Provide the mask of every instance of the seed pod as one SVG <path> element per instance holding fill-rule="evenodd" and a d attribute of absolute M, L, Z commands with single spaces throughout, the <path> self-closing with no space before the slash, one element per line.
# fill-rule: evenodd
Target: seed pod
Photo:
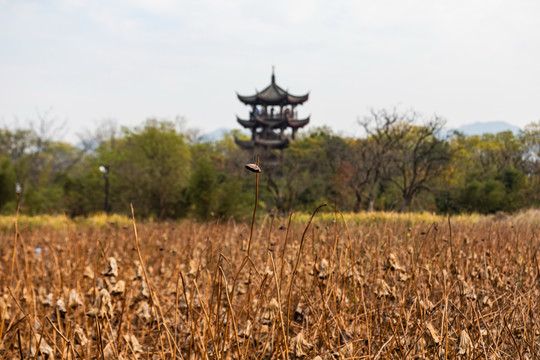
<path fill-rule="evenodd" d="M 259 166 L 255 164 L 246 164 L 245 166 L 247 170 L 257 173 L 261 173 L 261 170 Z"/>

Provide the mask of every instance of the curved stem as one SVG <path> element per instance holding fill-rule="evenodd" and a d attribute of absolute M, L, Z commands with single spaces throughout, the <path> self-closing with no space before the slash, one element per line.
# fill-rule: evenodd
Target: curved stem
<path fill-rule="evenodd" d="M 9 282 L 10 286 L 12 281 L 13 276 L 16 253 L 16 249 L 18 236 L 18 222 L 20 210 L 21 202 L 21 195 L 17 194 L 18 199 L 17 204 L 15 222 L 14 227 L 15 225 L 15 231 L 13 244 L 13 248 L 11 264 Z"/>
<path fill-rule="evenodd" d="M 247 256 L 249 259 L 250 253 L 254 226 L 256 214 L 258 203 L 258 190 L 259 178 L 259 174 L 257 171 L 256 176 L 256 186 L 255 201 L 253 213 L 249 240 L 248 245 Z M 259 166 L 259 155 L 256 155 L 256 165 Z"/>

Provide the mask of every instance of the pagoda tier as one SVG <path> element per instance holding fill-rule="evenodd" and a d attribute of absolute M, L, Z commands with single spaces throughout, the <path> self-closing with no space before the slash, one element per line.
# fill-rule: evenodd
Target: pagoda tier
<path fill-rule="evenodd" d="M 296 128 L 300 128 L 305 126 L 309 123 L 310 117 L 302 119 L 282 118 L 271 118 L 259 116 L 255 116 L 255 117 L 249 120 L 242 119 L 237 116 L 237 122 L 245 128 L 251 129 L 261 127 L 267 127 L 281 129 L 285 129 L 288 127 Z"/>
<path fill-rule="evenodd" d="M 308 116 L 307 118 L 303 119 L 297 119 L 299 120 L 293 119 L 289 119 L 288 121 L 288 125 L 293 128 L 301 128 L 305 126 L 309 123 L 310 117 Z"/>
<path fill-rule="evenodd" d="M 250 129 L 252 134 L 250 141 L 244 141 L 235 139 L 236 143 L 241 147 L 245 149 L 253 149 L 257 147 L 276 149 L 282 149 L 287 147 L 290 142 L 290 138 L 295 139 L 297 130 L 309 124 L 310 117 L 298 119 L 297 115 L 296 106 L 302 104 L 308 100 L 309 93 L 301 96 L 291 95 L 276 84 L 274 72 L 272 73 L 271 84 L 262 91 L 250 96 L 243 96 L 236 94 L 241 102 L 252 107 L 249 115 L 249 119 L 242 119 L 237 116 L 238 123 L 245 128 Z M 290 137 L 284 133 L 289 128 L 293 131 Z"/>
<path fill-rule="evenodd" d="M 288 146 L 290 142 L 288 138 L 283 139 L 267 140 L 263 139 L 251 140 L 240 140 L 235 137 L 235 143 L 242 148 L 248 150 L 254 149 L 256 147 L 260 147 L 276 149 L 283 149 Z"/>
<path fill-rule="evenodd" d="M 299 96 L 290 94 L 275 83 L 275 76 L 273 73 L 271 79 L 271 84 L 262 91 L 250 96 L 244 96 L 237 94 L 239 100 L 247 105 L 298 105 L 303 103 L 308 100 L 309 93 Z"/>

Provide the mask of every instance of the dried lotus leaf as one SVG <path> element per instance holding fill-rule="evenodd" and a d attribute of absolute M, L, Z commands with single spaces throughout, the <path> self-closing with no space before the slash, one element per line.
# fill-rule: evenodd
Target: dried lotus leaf
<path fill-rule="evenodd" d="M 376 281 L 375 290 L 375 294 L 376 294 L 378 298 L 385 297 L 395 297 L 394 293 L 392 289 L 383 279 L 377 279 Z"/>
<path fill-rule="evenodd" d="M 426 325 L 427 333 L 428 337 L 428 346 L 435 346 L 440 344 L 440 339 L 433 325 L 429 322 Z"/>
<path fill-rule="evenodd" d="M 63 315 L 67 313 L 66 307 L 64 301 L 62 299 L 58 299 L 56 302 L 55 306 L 59 313 Z"/>
<path fill-rule="evenodd" d="M 300 331 L 291 341 L 291 349 L 294 354 L 295 354 L 296 358 L 304 358 L 308 356 L 310 351 L 313 349 L 313 345 L 306 340 L 303 334 L 303 331 Z"/>
<path fill-rule="evenodd" d="M 472 350 L 473 346 L 472 340 L 468 334 L 465 330 L 461 330 L 460 337 L 458 346 L 458 350 L 457 354 L 460 355 L 467 355 Z"/>
<path fill-rule="evenodd" d="M 104 274 L 104 276 L 108 276 L 117 277 L 118 275 L 118 267 L 116 259 L 113 257 L 109 257 L 107 261 L 108 261 L 107 268 Z"/>
<path fill-rule="evenodd" d="M 318 277 L 322 280 L 326 279 L 329 275 L 329 265 L 328 261 L 324 258 L 323 258 L 316 268 Z"/>
<path fill-rule="evenodd" d="M 121 280 L 120 280 L 112 287 L 111 292 L 112 295 L 123 295 L 125 292 L 125 281 Z"/>
<path fill-rule="evenodd" d="M 109 292 L 105 289 L 101 289 L 97 295 L 95 300 L 92 306 L 88 312 L 87 311 L 87 316 L 107 317 L 112 318 L 114 313 L 114 309 Z"/>
<path fill-rule="evenodd" d="M 94 272 L 90 266 L 86 266 L 83 272 L 83 277 L 85 277 L 91 280 L 95 279 L 94 278 Z"/>
<path fill-rule="evenodd" d="M 68 307 L 73 308 L 75 308 L 79 306 L 82 306 L 83 304 L 80 294 L 74 289 L 71 289 L 68 296 Z"/>
<path fill-rule="evenodd" d="M 75 335 L 74 337 L 76 346 L 77 345 L 85 346 L 88 342 L 88 339 L 85 334 L 81 327 L 77 327 L 75 331 Z"/>

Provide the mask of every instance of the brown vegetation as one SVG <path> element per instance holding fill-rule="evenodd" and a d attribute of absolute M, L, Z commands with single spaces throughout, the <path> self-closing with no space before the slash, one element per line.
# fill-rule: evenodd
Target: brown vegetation
<path fill-rule="evenodd" d="M 537 225 L 522 220 L 513 226 L 510 218 L 495 218 L 470 224 L 463 221 L 441 221 L 433 223 L 390 220 L 376 223 L 346 224 L 338 213 L 332 222 L 317 216 L 307 231 L 305 223 L 269 217 L 259 220 L 254 229 L 250 257 L 246 260 L 251 224 L 228 222 L 143 223 L 137 226 L 137 238 L 133 227 L 111 223 L 105 227 L 72 224 L 62 230 L 44 227 L 20 228 L 14 265 L 14 277 L 9 279 L 14 236 L 12 230 L 3 233 L 0 242 L 0 359 L 119 359 L 300 359 L 442 359 L 459 357 L 465 359 L 533 358 L 538 351 L 538 253 Z"/>

